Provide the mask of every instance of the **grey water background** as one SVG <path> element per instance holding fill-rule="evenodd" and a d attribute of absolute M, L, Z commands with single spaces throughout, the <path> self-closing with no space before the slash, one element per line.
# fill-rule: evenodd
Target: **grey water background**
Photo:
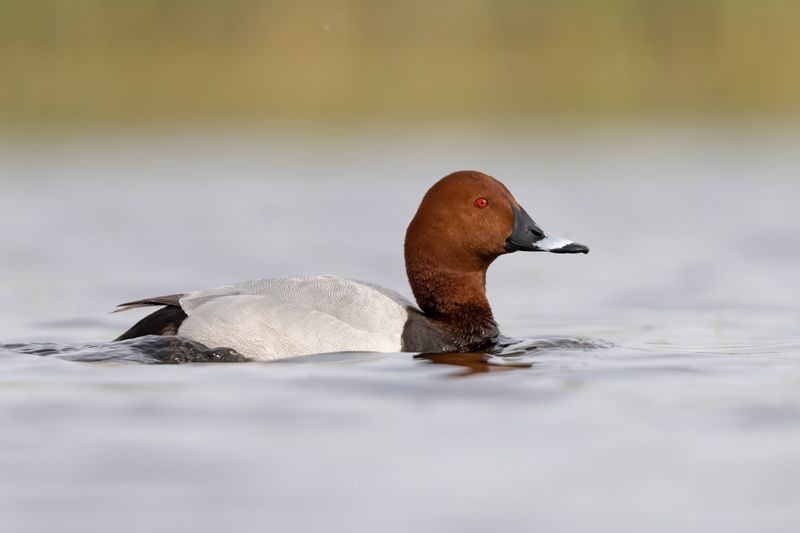
<path fill-rule="evenodd" d="M 709 127 L 492 132 L 469 130 L 414 132 L 357 131 L 337 140 L 287 132 L 247 132 L 0 142 L 0 343 L 0 530 L 5 531 L 292 531 L 797 531 L 800 526 L 800 221 L 800 134 L 789 129 L 737 130 Z M 336 354 L 267 363 L 163 365 L 137 363 L 139 355 L 104 344 L 144 314 L 140 311 L 109 315 L 115 303 L 253 278 L 330 273 L 380 283 L 410 296 L 401 260 L 403 232 L 426 188 L 448 172 L 466 167 L 486 171 L 504 182 L 545 230 L 590 245 L 588 257 L 519 253 L 500 258 L 489 271 L 488 291 L 503 333 L 521 339 L 512 357 L 440 365 L 408 354 Z M 46 358 L 25 352 L 49 346 Z"/>

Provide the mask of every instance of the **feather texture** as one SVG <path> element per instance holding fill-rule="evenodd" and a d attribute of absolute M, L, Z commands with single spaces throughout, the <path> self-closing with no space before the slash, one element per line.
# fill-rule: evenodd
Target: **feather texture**
<path fill-rule="evenodd" d="M 180 297 L 180 305 L 187 315 L 177 333 L 210 347 L 229 347 L 251 358 L 270 360 L 315 353 L 347 351 L 401 351 L 402 336 L 411 303 L 396 292 L 368 283 L 331 276 L 316 276 L 256 280 L 189 293 Z"/>

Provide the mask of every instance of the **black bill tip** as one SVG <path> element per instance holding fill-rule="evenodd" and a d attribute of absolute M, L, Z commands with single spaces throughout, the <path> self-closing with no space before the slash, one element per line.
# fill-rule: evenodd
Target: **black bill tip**
<path fill-rule="evenodd" d="M 588 254 L 590 249 L 587 246 L 577 243 L 572 242 L 561 247 L 548 250 L 552 253 L 579 253 Z"/>

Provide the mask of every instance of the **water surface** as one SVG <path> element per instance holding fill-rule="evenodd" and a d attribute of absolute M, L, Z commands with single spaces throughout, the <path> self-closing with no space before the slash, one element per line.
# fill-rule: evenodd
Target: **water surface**
<path fill-rule="evenodd" d="M 731 135 L 706 131 L 549 137 L 363 136 L 337 142 L 249 135 L 178 139 L 147 138 L 0 144 L 0 251 L 0 428 L 0 528 L 4 531 L 276 530 L 281 531 L 797 531 L 800 526 L 800 354 L 800 217 L 796 216 L 800 169 L 796 135 Z M 588 257 L 519 253 L 499 259 L 489 272 L 488 289 L 501 329 L 515 341 L 489 355 L 327 354 L 269 363 L 237 362 L 232 353 L 202 353 L 209 364 L 174 364 L 175 339 L 106 343 L 147 311 L 107 314 L 119 302 L 253 278 L 331 273 L 380 283 L 408 294 L 402 263 L 402 236 L 423 192 L 436 178 L 460 167 L 483 169 L 504 181 L 543 229 L 590 245 Z"/>

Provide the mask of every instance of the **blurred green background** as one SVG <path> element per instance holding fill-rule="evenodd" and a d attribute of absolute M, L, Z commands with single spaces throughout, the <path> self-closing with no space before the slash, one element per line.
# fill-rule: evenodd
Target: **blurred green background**
<path fill-rule="evenodd" d="M 778 0 L 465 0 L 419 1 L 333 0 L 327 1 L 179 0 L 0 0 L 0 129 L 83 126 L 246 121 L 258 124 L 299 120 L 446 120 L 455 119 L 530 120 L 538 118 L 677 117 L 794 117 L 800 110 L 800 1 Z"/>

